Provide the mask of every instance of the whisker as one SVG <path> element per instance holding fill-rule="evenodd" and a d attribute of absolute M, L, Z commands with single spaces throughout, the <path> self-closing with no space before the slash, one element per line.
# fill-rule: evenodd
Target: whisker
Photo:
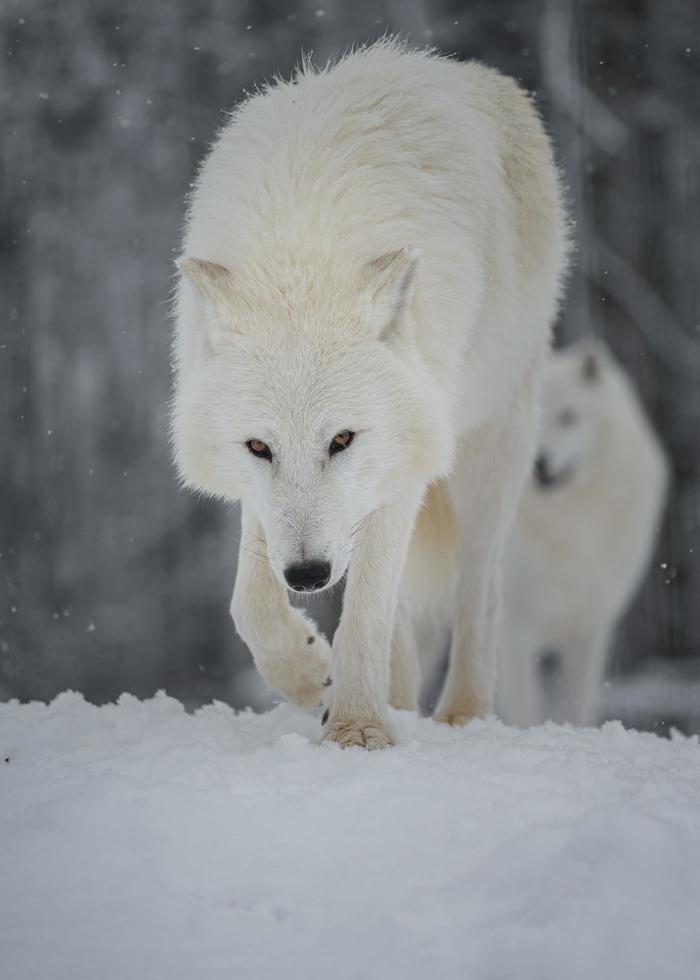
<path fill-rule="evenodd" d="M 261 554 L 245 546 L 242 546 L 242 550 L 252 557 L 260 559 L 269 562 L 269 558 L 267 555 Z"/>
<path fill-rule="evenodd" d="M 246 545 L 256 544 L 260 544 L 267 552 L 267 542 L 260 538 L 252 538 L 248 541 L 246 541 Z"/>
<path fill-rule="evenodd" d="M 372 516 L 377 511 L 371 511 L 359 520 L 354 524 L 352 525 L 351 530 L 352 531 L 357 528 L 357 529 Z"/>
<path fill-rule="evenodd" d="M 351 538 L 363 530 L 370 529 L 377 526 L 374 524 L 368 524 L 358 528 L 350 534 Z"/>
<path fill-rule="evenodd" d="M 362 529 L 374 527 L 375 525 L 369 522 L 374 517 L 385 507 L 383 506 L 378 507 L 371 511 L 353 525 L 351 526 L 350 533 L 351 537 L 358 533 Z"/>

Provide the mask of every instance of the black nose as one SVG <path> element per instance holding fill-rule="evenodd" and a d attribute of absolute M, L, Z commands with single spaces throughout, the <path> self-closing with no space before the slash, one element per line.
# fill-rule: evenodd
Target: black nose
<path fill-rule="evenodd" d="M 320 561 L 311 561 L 292 565 L 286 568 L 284 574 L 287 582 L 291 589 L 301 592 L 308 591 L 314 591 L 322 588 L 329 582 L 331 571 L 331 563 Z"/>
<path fill-rule="evenodd" d="M 535 476 L 538 483 L 542 486 L 547 486 L 551 482 L 552 476 L 548 458 L 544 453 L 537 456 L 535 463 Z"/>

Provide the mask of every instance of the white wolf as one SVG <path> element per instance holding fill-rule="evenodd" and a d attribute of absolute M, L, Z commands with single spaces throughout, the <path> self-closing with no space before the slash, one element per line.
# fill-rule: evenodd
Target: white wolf
<path fill-rule="evenodd" d="M 499 673 L 497 705 L 505 721 L 525 726 L 545 720 L 537 657 L 544 652 L 557 652 L 561 658 L 563 690 L 561 704 L 563 718 L 577 724 L 594 724 L 612 632 L 634 596 L 650 560 L 666 492 L 668 472 L 665 456 L 627 377 L 602 342 L 587 338 L 552 356 L 545 372 L 542 427 L 534 476 L 523 496 L 505 553 L 505 636 Z"/>
<path fill-rule="evenodd" d="M 331 670 L 325 738 L 345 746 L 382 747 L 393 743 L 385 706 L 415 707 L 418 677 L 412 615 L 437 603 L 453 620 L 452 664 L 437 717 L 457 724 L 490 710 L 493 695 L 502 547 L 534 454 L 538 387 L 566 251 L 565 223 L 551 149 L 536 111 L 514 82 L 476 63 L 462 64 L 387 42 L 354 53 L 323 71 L 306 67 L 290 82 L 279 82 L 244 102 L 221 132 L 199 175 L 189 211 L 177 299 L 176 370 L 173 433 L 178 467 L 187 485 L 242 503 L 242 537 L 231 613 L 266 682 L 298 705 L 317 704 Z M 332 650 L 307 617 L 289 605 L 287 588 L 309 591 L 334 585 L 347 573 L 344 607 Z"/>

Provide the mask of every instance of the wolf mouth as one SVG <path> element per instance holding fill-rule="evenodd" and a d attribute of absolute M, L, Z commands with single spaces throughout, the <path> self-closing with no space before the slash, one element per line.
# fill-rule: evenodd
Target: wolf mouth
<path fill-rule="evenodd" d="M 575 468 L 573 464 L 570 464 L 558 472 L 554 472 L 545 465 L 540 465 L 539 458 L 536 463 L 534 476 L 536 484 L 541 490 L 549 492 L 560 488 L 568 483 L 575 473 Z"/>

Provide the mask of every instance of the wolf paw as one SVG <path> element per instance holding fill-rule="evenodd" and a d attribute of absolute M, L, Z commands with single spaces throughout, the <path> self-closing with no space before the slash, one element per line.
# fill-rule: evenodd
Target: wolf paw
<path fill-rule="evenodd" d="M 465 726 L 476 718 L 483 718 L 487 716 L 489 712 L 482 708 L 473 709 L 461 707 L 463 708 L 443 709 L 437 709 L 433 714 L 433 720 L 453 726 Z"/>
<path fill-rule="evenodd" d="M 443 703 L 439 703 L 433 713 L 433 719 L 438 722 L 444 723 L 454 726 L 464 726 L 476 718 L 486 718 L 490 712 L 488 700 L 474 692 L 470 694 L 464 694 L 461 698 L 446 699 Z"/>
<path fill-rule="evenodd" d="M 414 712 L 418 711 L 418 704 L 416 698 L 409 694 L 397 694 L 391 693 L 389 699 L 389 704 L 393 709 Z"/>
<path fill-rule="evenodd" d="M 442 711 L 434 713 L 433 718 L 436 722 L 448 724 L 452 726 L 462 726 L 468 724 L 475 716 L 457 711 Z"/>
<path fill-rule="evenodd" d="M 390 729 L 386 723 L 379 720 L 365 722 L 345 721 L 330 722 L 322 740 L 339 744 L 343 748 L 358 746 L 368 750 L 383 749 L 395 744 Z"/>
<path fill-rule="evenodd" d="M 326 690 L 330 669 L 330 647 L 322 635 L 309 633 L 299 648 L 266 659 L 262 666 L 262 672 L 267 685 L 278 691 L 287 700 L 300 707 L 311 708 L 321 703 L 322 697 Z M 313 638 L 313 643 L 309 643 L 309 638 Z"/>

